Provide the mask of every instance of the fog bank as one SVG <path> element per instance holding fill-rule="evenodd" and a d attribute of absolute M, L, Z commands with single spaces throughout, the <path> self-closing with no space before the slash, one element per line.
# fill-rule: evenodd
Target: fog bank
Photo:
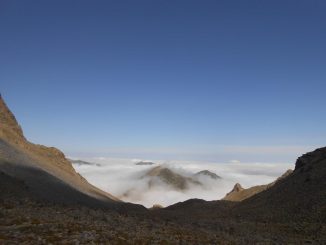
<path fill-rule="evenodd" d="M 97 163 L 101 166 L 91 165 L 81 165 L 73 164 L 75 169 L 92 184 L 114 195 L 124 201 L 141 204 L 147 207 L 151 207 L 154 203 L 166 206 L 192 198 L 198 198 L 208 200 L 217 200 L 223 198 L 233 187 L 235 183 L 239 183 L 246 188 L 256 185 L 266 184 L 271 182 L 281 175 L 288 169 L 293 168 L 295 164 L 281 163 L 241 163 L 237 161 L 233 161 L 229 163 L 216 163 L 193 161 L 172 161 L 150 160 L 156 164 L 150 166 L 144 165 L 134 165 L 138 162 L 145 159 L 128 159 L 114 158 L 94 157 L 92 158 L 83 158 L 82 160 L 93 163 Z M 198 177 L 200 182 L 204 185 L 189 185 L 189 189 L 185 190 L 178 190 L 165 183 L 158 178 L 151 179 L 155 181 L 155 186 L 148 186 L 149 177 L 145 176 L 148 171 L 159 165 L 166 167 L 170 169 L 174 172 L 186 177 L 190 177 L 194 174 L 202 170 L 208 170 L 219 175 L 223 179 L 216 180 L 203 176 Z"/>

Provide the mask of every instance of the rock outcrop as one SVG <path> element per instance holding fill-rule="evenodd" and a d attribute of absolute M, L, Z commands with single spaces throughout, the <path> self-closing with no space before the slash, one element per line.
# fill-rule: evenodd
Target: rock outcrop
<path fill-rule="evenodd" d="M 288 169 L 283 175 L 278 178 L 273 182 L 269 184 L 265 185 L 260 185 L 251 187 L 246 189 L 242 187 L 239 183 L 235 184 L 235 185 L 232 190 L 228 193 L 226 195 L 222 200 L 233 201 L 242 201 L 252 196 L 265 190 L 266 190 L 271 187 L 276 183 L 281 180 L 290 175 L 293 171 L 293 170 Z"/>

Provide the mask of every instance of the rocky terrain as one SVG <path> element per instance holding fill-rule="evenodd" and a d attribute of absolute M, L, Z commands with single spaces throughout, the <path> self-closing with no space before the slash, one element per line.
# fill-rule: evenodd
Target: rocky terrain
<path fill-rule="evenodd" d="M 91 185 L 73 170 L 71 164 L 59 150 L 31 143 L 26 140 L 18 123 L 1 98 L 0 103 L 0 244 L 326 244 L 326 147 L 303 155 L 296 162 L 294 171 L 258 193 L 239 202 L 223 200 L 219 201 L 208 201 L 193 199 L 163 208 L 156 206 L 151 209 L 146 209 L 142 206 L 121 202 L 111 195 Z M 155 177 L 162 176 L 179 187 L 185 186 L 182 176 L 161 167 L 150 170 L 149 175 Z M 234 191 L 240 193 L 244 191 L 239 184 Z"/>
<path fill-rule="evenodd" d="M 276 183 L 286 177 L 290 175 L 293 171 L 291 170 L 287 170 L 283 175 L 278 178 L 278 179 L 271 183 L 266 185 L 260 185 L 251 187 L 246 189 L 242 187 L 239 183 L 236 183 L 232 190 L 228 193 L 226 195 L 223 199 L 223 200 L 234 201 L 241 201 L 246 199 L 263 191 L 266 190 L 271 187 Z"/>

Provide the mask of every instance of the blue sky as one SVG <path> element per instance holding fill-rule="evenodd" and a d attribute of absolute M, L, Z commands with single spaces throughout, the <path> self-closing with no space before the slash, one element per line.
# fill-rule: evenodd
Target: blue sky
<path fill-rule="evenodd" d="M 326 136 L 326 92 L 326 1 L 122 1 L 29 1 L 1 0 L 0 5 L 0 91 L 22 125 L 27 136 L 31 141 L 59 147 L 69 155 L 101 155 L 144 158 L 199 159 L 222 161 L 237 159 L 244 161 L 289 161 L 307 149 L 324 145 Z"/>

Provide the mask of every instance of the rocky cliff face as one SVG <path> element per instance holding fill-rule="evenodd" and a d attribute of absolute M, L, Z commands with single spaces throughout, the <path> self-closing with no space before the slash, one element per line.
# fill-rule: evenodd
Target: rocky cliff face
<path fill-rule="evenodd" d="M 9 109 L 1 96 L 0 97 L 0 171 L 13 176 L 19 172 L 18 169 L 24 171 L 27 169 L 35 169 L 38 171 L 44 172 L 55 178 L 53 181 L 61 182 L 71 188 L 92 197 L 107 201 L 118 200 L 115 197 L 91 185 L 75 171 L 70 162 L 66 159 L 64 154 L 59 150 L 53 147 L 48 147 L 31 143 L 25 139 L 21 126 L 18 123 L 15 117 Z M 33 183 L 34 188 L 38 188 L 36 184 L 32 180 L 32 176 L 29 176 L 28 182 Z M 24 180 L 24 175 L 22 173 L 18 176 Z M 53 195 L 57 195 L 54 192 Z"/>

